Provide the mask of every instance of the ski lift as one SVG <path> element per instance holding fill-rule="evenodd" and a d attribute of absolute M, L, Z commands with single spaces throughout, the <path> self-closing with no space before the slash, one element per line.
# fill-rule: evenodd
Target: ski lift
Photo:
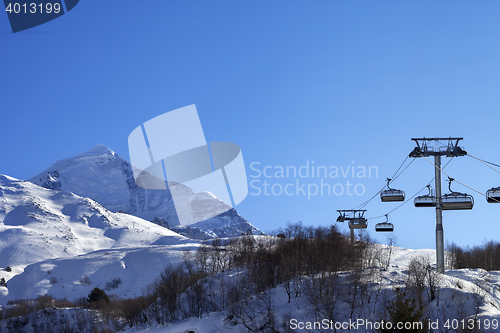
<path fill-rule="evenodd" d="M 337 219 L 338 222 L 350 221 L 348 223 L 350 229 L 366 229 L 367 227 L 367 219 L 363 217 L 366 210 L 338 210 L 338 211 L 340 215 Z"/>
<path fill-rule="evenodd" d="M 442 210 L 459 210 L 472 209 L 474 201 L 472 196 L 465 193 L 455 192 L 451 191 L 451 184 L 454 179 L 449 176 L 449 187 L 450 193 L 446 194 L 442 196 Z"/>
<path fill-rule="evenodd" d="M 339 215 L 340 214 L 336 221 L 339 222 L 344 222 L 346 219 L 345 212 L 341 211 L 339 211 Z"/>
<path fill-rule="evenodd" d="M 489 190 L 488 190 L 486 194 L 488 203 L 500 203 L 500 187 L 495 187 L 497 188 L 492 188 Z"/>
<path fill-rule="evenodd" d="M 384 202 L 391 202 L 404 201 L 405 199 L 405 195 L 404 191 L 390 188 L 389 184 L 390 184 L 391 179 L 387 178 L 387 186 L 388 190 L 385 190 L 380 193 L 381 201 Z"/>
<path fill-rule="evenodd" d="M 431 195 L 431 190 L 430 185 L 427 185 L 429 192 L 427 195 L 419 196 L 414 199 L 414 206 L 417 207 L 435 207 L 436 205 L 436 197 Z"/>
<path fill-rule="evenodd" d="M 349 221 L 349 229 L 366 229 L 367 227 L 367 219 L 365 218 L 360 217 L 358 218 L 351 218 Z"/>
<path fill-rule="evenodd" d="M 394 226 L 393 224 L 388 222 L 388 216 L 386 213 L 386 222 L 376 224 L 375 229 L 376 232 L 393 232 L 394 230 Z"/>

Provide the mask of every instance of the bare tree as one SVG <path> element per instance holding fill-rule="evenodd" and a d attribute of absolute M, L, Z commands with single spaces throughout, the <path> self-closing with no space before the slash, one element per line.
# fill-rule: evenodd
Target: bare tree
<path fill-rule="evenodd" d="M 422 264 L 423 268 L 426 273 L 427 289 L 428 301 L 430 302 L 437 299 L 437 305 L 439 305 L 439 296 L 440 284 L 442 280 L 442 275 L 440 274 L 432 267 L 431 262 L 429 257 L 424 257 Z"/>
<path fill-rule="evenodd" d="M 397 243 L 397 239 L 395 235 L 391 234 L 392 235 L 387 235 L 387 243 L 388 247 L 387 250 L 387 254 L 385 262 L 385 269 L 386 271 L 389 267 L 393 251 L 393 250 Z"/>
<path fill-rule="evenodd" d="M 335 273 L 326 273 L 326 272 L 318 276 L 312 277 L 306 281 L 306 297 L 308 305 L 311 307 L 312 311 L 317 319 L 323 319 L 325 318 L 332 321 L 335 321 L 337 314 L 337 304 L 340 298 L 341 286 L 339 276 Z"/>
<path fill-rule="evenodd" d="M 484 280 L 479 279 L 475 279 L 473 288 L 472 293 L 473 306 L 474 306 L 472 315 L 474 320 L 474 323 L 477 323 L 477 320 L 480 312 L 480 308 L 484 305 L 486 296 L 487 294 L 486 288 Z"/>
<path fill-rule="evenodd" d="M 406 284 L 406 288 L 410 295 L 417 301 L 419 306 L 423 306 L 423 294 L 426 288 L 426 272 L 423 268 L 423 257 L 415 257 L 411 259 L 408 265 L 408 272 Z"/>
<path fill-rule="evenodd" d="M 481 303 L 481 299 L 480 295 L 470 294 L 464 291 L 455 291 L 451 298 L 453 301 L 454 311 L 458 317 L 457 320 L 465 320 L 469 323 L 466 319 L 473 319 L 474 317 L 474 313 L 478 313 L 479 305 Z M 479 329 L 476 327 L 471 327 L 469 324 L 464 327 L 458 327 L 458 333 L 464 333 L 479 332 Z M 472 296 L 474 300 L 474 309 L 471 311 L 469 304 L 469 300 Z M 459 280 L 457 280 L 456 284 L 459 289 L 463 289 L 465 288 Z M 474 318 L 474 324 L 476 323 Z"/>
<path fill-rule="evenodd" d="M 198 248 L 198 249 L 195 256 L 196 262 L 199 268 L 202 272 L 206 273 L 208 269 L 208 260 L 210 255 L 210 251 L 209 247 L 203 244 Z"/>
<path fill-rule="evenodd" d="M 275 319 L 277 313 L 274 305 L 273 296 L 273 292 L 271 288 L 257 295 L 257 310 L 260 315 L 258 331 L 277 332 L 277 323 Z"/>
<path fill-rule="evenodd" d="M 351 271 L 347 278 L 345 289 L 349 292 L 347 294 L 346 301 L 349 305 L 350 311 L 349 319 L 353 319 L 355 311 L 363 305 L 363 291 L 366 287 L 366 286 L 362 278 L 363 270 L 357 269 L 358 270 Z"/>
<path fill-rule="evenodd" d="M 383 277 L 383 272 L 379 270 L 378 274 L 375 274 L 375 280 L 374 282 L 376 286 L 376 288 L 372 288 L 372 290 L 375 289 L 375 295 L 374 306 L 373 304 L 374 309 L 373 313 L 375 314 L 377 307 L 377 302 L 379 298 L 379 297 L 383 291 L 383 283 L 382 285 Z"/>

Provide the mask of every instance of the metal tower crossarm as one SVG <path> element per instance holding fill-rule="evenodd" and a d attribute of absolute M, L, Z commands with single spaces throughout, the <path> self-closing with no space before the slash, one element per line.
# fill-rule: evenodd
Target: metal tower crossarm
<path fill-rule="evenodd" d="M 417 146 L 408 156 L 416 158 L 420 157 L 439 156 L 455 157 L 467 155 L 467 152 L 458 146 L 459 141 L 464 139 L 462 138 L 426 138 L 412 138 L 411 140 L 415 141 Z M 441 141 L 448 141 L 447 147 L 439 147 L 438 149 L 434 149 L 434 147 L 429 145 L 430 142 L 439 142 Z"/>
<path fill-rule="evenodd" d="M 344 221 L 345 220 L 358 219 L 363 218 L 364 214 L 367 211 L 365 210 L 337 210 Z"/>

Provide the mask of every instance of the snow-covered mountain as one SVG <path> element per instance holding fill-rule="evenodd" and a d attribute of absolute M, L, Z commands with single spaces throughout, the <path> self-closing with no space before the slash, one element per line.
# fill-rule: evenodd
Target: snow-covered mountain
<path fill-rule="evenodd" d="M 119 156 L 110 149 L 102 145 L 98 145 L 91 150 L 73 157 L 58 161 L 40 174 L 30 179 L 33 183 L 49 189 L 69 191 L 81 196 L 93 199 L 111 211 L 116 212 L 121 211 L 168 227 L 191 238 L 201 239 L 219 237 L 230 237 L 237 236 L 250 231 L 254 234 L 264 234 L 252 225 L 226 204 L 208 192 L 195 193 L 188 187 L 178 183 L 169 183 L 169 187 L 176 192 L 176 196 L 182 195 L 182 202 L 183 216 L 193 216 L 192 221 L 200 220 L 200 216 L 214 216 L 209 211 L 222 212 L 216 216 L 197 223 L 180 226 L 171 195 L 169 190 L 156 190 L 140 188 L 135 182 L 130 162 Z"/>
<path fill-rule="evenodd" d="M 0 175 L 0 267 L 24 265 L 49 259 L 74 256 L 102 249 L 139 246 L 148 244 L 175 243 L 182 243 L 190 240 L 172 231 L 131 215 L 120 213 L 113 213 L 91 199 L 82 197 L 66 191 L 55 191 L 38 186 L 30 182 L 18 180 L 4 175 Z"/>
<path fill-rule="evenodd" d="M 0 175 L 0 268 L 0 278 L 4 278 L 8 284 L 8 289 L 0 285 L 0 305 L 11 299 L 37 296 L 49 292 L 65 296 L 77 297 L 88 294 L 90 286 L 106 287 L 105 283 L 119 279 L 122 286 L 118 291 L 123 296 L 131 296 L 140 294 L 140 290 L 153 280 L 169 262 L 178 261 L 183 251 L 198 248 L 199 243 L 160 226 L 135 216 L 122 213 L 113 213 L 91 199 L 81 197 L 70 192 L 47 189 L 26 181 L 22 181 L 8 176 Z"/>

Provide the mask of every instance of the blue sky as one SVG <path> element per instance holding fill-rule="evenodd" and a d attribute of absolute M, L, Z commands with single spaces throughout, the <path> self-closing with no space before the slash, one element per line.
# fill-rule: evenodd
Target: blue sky
<path fill-rule="evenodd" d="M 168 1 L 163 0 L 110 2 L 86 0 L 58 19 L 24 32 L 12 34 L 6 13 L 0 15 L 0 109 L 2 117 L 0 173 L 23 179 L 34 176 L 58 160 L 78 154 L 102 143 L 128 159 L 127 137 L 141 123 L 168 111 L 195 103 L 208 141 L 229 141 L 241 146 L 250 182 L 256 174 L 249 166 L 255 161 L 262 166 L 302 166 L 308 162 L 328 166 L 377 166 L 379 177 L 326 179 L 330 184 L 360 183 L 367 190 L 363 196 L 335 195 L 314 197 L 249 195 L 236 209 L 255 226 L 265 231 L 285 226 L 287 222 L 301 221 L 307 225 L 328 225 L 336 220 L 336 210 L 355 207 L 378 191 L 415 146 L 409 138 L 427 136 L 464 136 L 463 147 L 479 157 L 500 164 L 497 140 L 500 100 L 500 3 L 493 1 Z M 444 212 L 445 240 L 463 245 L 480 244 L 499 235 L 499 205 L 487 204 L 485 198 L 475 193 L 476 205 L 472 211 Z M 399 245 L 411 248 L 434 248 L 435 213 L 433 209 L 416 209 L 410 202 L 390 215 Z M 500 174 L 469 157 L 452 160 L 447 169 L 453 177 L 482 192 L 500 184 Z M 419 191 L 434 175 L 432 165 L 420 158 L 414 162 L 392 186 L 405 190 L 409 197 Z M 375 200 L 366 207 L 368 217 L 385 214 L 398 205 Z M 385 235 L 376 235 L 373 226 L 381 220 L 370 220 L 370 235 L 385 243 Z M 271 178 L 268 182 L 284 186 L 297 180 Z M 472 192 L 455 183 L 455 191 Z M 319 183 L 320 179 L 299 179 L 309 183 Z"/>

